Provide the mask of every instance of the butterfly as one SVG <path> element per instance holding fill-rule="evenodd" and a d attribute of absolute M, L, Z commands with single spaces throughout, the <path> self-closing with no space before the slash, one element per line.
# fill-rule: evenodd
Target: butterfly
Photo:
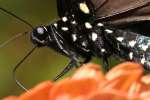
<path fill-rule="evenodd" d="M 145 0 L 113 0 L 57 0 L 58 20 L 51 23 L 49 25 L 33 27 L 30 23 L 3 8 L 1 10 L 10 15 L 18 19 L 26 24 L 31 27 L 33 31 L 28 33 L 24 33 L 20 35 L 30 34 L 31 41 L 35 45 L 31 51 L 16 65 L 13 72 L 15 77 L 16 70 L 28 56 L 30 56 L 33 51 L 37 48 L 46 46 L 67 57 L 71 60 L 64 69 L 54 80 L 55 81 L 61 77 L 70 70 L 74 67 L 80 66 L 85 63 L 89 62 L 93 56 L 98 58 L 103 59 L 105 70 L 109 70 L 108 58 L 113 55 L 118 57 L 121 59 L 137 62 L 142 64 L 146 69 L 150 69 L 150 56 L 149 52 L 150 46 L 150 39 L 148 34 L 149 30 L 148 31 L 149 21 L 149 13 L 150 15 L 149 6 L 150 0 L 145 1 Z M 26 90 L 19 81 L 15 79 L 17 84 Z M 81 56 L 85 60 L 83 61 L 79 60 Z"/>

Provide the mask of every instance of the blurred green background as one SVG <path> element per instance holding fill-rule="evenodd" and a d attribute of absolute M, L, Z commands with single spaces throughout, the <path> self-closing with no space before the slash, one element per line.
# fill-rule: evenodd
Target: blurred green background
<path fill-rule="evenodd" d="M 17 71 L 17 77 L 19 81 L 24 84 L 25 87 L 30 88 L 42 81 L 47 80 L 53 79 L 64 67 L 68 62 L 69 59 L 51 50 L 50 48 L 44 47 L 45 48 L 40 48 L 35 51 L 21 66 Z M 15 84 L 15 82 L 12 77 L 12 71 L 17 62 L 21 60 L 32 47 L 33 46 L 31 42 L 30 43 L 30 38 L 28 34 L 27 36 L 23 36 L 17 39 L 8 45 L 2 48 L 0 48 L 0 98 L 10 95 L 19 95 L 23 90 Z M 18 16 L 26 20 L 31 23 L 35 27 L 39 25 L 47 25 L 52 21 L 53 21 L 58 18 L 57 15 L 56 4 L 56 0 L 0 0 L 0 7 L 3 7 L 8 10 L 12 12 Z M 18 20 L 7 14 L 1 11 L 0 12 L 0 44 L 9 39 L 18 33 L 26 32 L 27 31 L 32 31 L 28 26 Z M 70 73 L 66 74 L 69 75 Z"/>

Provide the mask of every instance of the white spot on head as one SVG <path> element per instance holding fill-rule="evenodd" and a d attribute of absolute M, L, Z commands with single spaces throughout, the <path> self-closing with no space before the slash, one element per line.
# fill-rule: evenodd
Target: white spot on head
<path fill-rule="evenodd" d="M 101 50 L 101 52 L 105 53 L 103 52 L 107 51 L 103 48 Z"/>
<path fill-rule="evenodd" d="M 121 42 L 125 39 L 122 37 L 117 37 L 117 39 L 120 43 Z"/>
<path fill-rule="evenodd" d="M 68 31 L 69 30 L 68 27 L 62 27 L 61 29 L 64 31 Z"/>
<path fill-rule="evenodd" d="M 73 41 L 75 42 L 77 39 L 77 35 L 76 34 L 72 34 Z"/>
<path fill-rule="evenodd" d="M 65 22 L 68 20 L 67 17 L 62 17 L 62 21 Z"/>
<path fill-rule="evenodd" d="M 113 32 L 113 31 L 109 29 L 105 29 L 105 32 L 109 34 L 112 34 Z"/>
<path fill-rule="evenodd" d="M 134 59 L 133 58 L 133 52 L 130 52 L 129 55 L 130 60 Z"/>
<path fill-rule="evenodd" d="M 83 13 L 88 14 L 90 13 L 90 11 L 86 3 L 80 3 L 79 6 L 80 9 Z"/>
<path fill-rule="evenodd" d="M 133 41 L 129 41 L 129 45 L 132 47 L 134 47 L 136 43 L 136 41 L 132 40 Z"/>
<path fill-rule="evenodd" d="M 87 29 L 91 29 L 92 27 L 92 26 L 89 22 L 85 22 L 85 26 Z"/>
<path fill-rule="evenodd" d="M 98 23 L 97 26 L 101 27 L 105 26 L 101 23 Z"/>
<path fill-rule="evenodd" d="M 44 29 L 42 27 L 38 27 L 37 29 L 37 33 L 42 35 L 43 33 L 44 35 Z"/>
<path fill-rule="evenodd" d="M 96 41 L 98 37 L 97 33 L 93 32 L 92 35 L 92 41 Z"/>
<path fill-rule="evenodd" d="M 146 61 L 144 56 L 141 60 L 141 64 L 144 64 Z"/>

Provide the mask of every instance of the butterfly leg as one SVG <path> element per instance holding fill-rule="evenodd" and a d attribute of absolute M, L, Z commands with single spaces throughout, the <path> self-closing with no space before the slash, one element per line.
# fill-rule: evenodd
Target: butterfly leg
<path fill-rule="evenodd" d="M 107 57 L 103 57 L 103 60 L 104 72 L 108 72 L 110 68 L 109 69 L 109 65 L 108 58 Z"/>
<path fill-rule="evenodd" d="M 72 48 L 65 40 L 59 33 L 57 33 L 55 29 L 51 26 L 52 33 L 51 33 L 53 37 L 53 42 L 54 40 L 57 46 L 57 50 L 61 51 L 61 53 L 62 53 L 66 56 L 70 58 L 71 60 L 67 66 L 60 72 L 61 73 L 57 75 L 53 80 L 54 81 L 58 80 L 59 78 L 63 76 L 68 72 L 74 67 L 76 66 L 80 66 L 80 61 L 79 63 L 78 55 L 74 52 L 76 51 L 72 50 Z"/>
<path fill-rule="evenodd" d="M 91 59 L 91 57 L 87 57 L 82 63 L 80 63 L 77 61 L 73 59 L 71 59 L 71 60 L 67 66 L 60 72 L 61 73 L 57 75 L 53 80 L 54 81 L 58 80 L 60 78 L 66 74 L 68 72 L 74 67 L 79 68 L 77 67 L 81 67 L 81 65 L 86 63 L 90 61 Z"/>
<path fill-rule="evenodd" d="M 68 72 L 75 66 L 77 66 L 76 61 L 75 60 L 71 60 L 67 66 L 60 72 L 61 73 L 57 75 L 53 80 L 54 81 L 58 80 L 60 78 L 66 74 Z"/>

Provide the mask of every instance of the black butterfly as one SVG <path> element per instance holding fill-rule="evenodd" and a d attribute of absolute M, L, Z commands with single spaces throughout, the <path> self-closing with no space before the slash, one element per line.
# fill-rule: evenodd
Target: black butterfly
<path fill-rule="evenodd" d="M 150 39 L 148 36 L 147 32 L 150 32 L 145 26 L 149 24 L 150 15 L 149 17 L 150 12 L 149 8 L 150 0 L 57 0 L 58 15 L 61 18 L 47 26 L 40 26 L 33 28 L 31 24 L 10 12 L 2 8 L 0 9 L 29 25 L 33 30 L 31 33 L 31 40 L 35 45 L 35 47 L 16 65 L 14 71 L 14 76 L 16 70 L 25 59 L 38 47 L 47 46 L 64 55 L 70 58 L 70 62 L 68 64 L 64 69 L 54 80 L 56 80 L 62 76 L 66 73 L 72 68 L 88 62 L 90 61 L 92 56 L 95 56 L 103 59 L 106 71 L 108 68 L 108 58 L 112 55 L 117 56 L 122 59 L 133 61 L 143 64 L 144 68 L 150 69 L 150 52 L 149 54 L 150 46 Z M 20 83 L 16 80 L 17 84 L 21 86 L 21 87 L 25 89 Z M 80 61 L 80 57 L 84 57 L 84 61 Z"/>

